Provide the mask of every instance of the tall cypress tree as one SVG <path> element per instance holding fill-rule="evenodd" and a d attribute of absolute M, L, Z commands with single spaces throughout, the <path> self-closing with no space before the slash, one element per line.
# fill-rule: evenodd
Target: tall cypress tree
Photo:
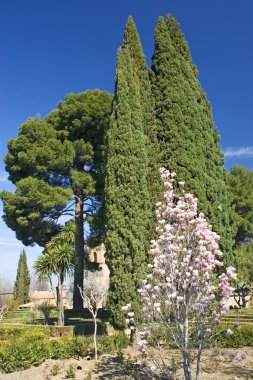
<path fill-rule="evenodd" d="M 133 51 L 130 47 L 128 37 L 126 37 L 124 45 L 118 50 L 115 84 L 115 92 L 111 122 L 107 135 L 107 157 L 105 194 L 107 223 L 106 224 L 106 243 L 107 261 L 111 272 L 110 277 L 109 303 L 115 325 L 121 328 L 125 324 L 121 309 L 122 305 L 131 302 L 137 312 L 139 306 L 137 290 L 140 285 L 146 270 L 146 256 L 145 247 L 147 239 L 149 221 L 151 217 L 151 206 L 149 196 L 147 179 L 148 173 L 148 140 L 144 132 L 144 122 L 142 106 L 142 98 L 140 89 L 139 78 L 133 57 Z"/>
<path fill-rule="evenodd" d="M 154 234 L 156 222 L 155 213 L 155 204 L 160 199 L 163 189 L 159 173 L 159 167 L 160 163 L 159 154 L 159 147 L 157 139 L 157 124 L 155 114 L 154 102 L 152 97 L 151 84 L 149 77 L 149 73 L 144 53 L 142 47 L 139 35 L 136 28 L 133 18 L 129 15 L 124 34 L 123 49 L 127 48 L 129 52 L 132 64 L 135 82 L 139 92 L 144 132 L 147 137 L 148 170 L 147 180 L 149 195 L 151 203 L 153 217 L 151 217 L 148 229 L 148 237 L 146 246 L 146 250 L 149 251 L 149 243 Z"/>
<path fill-rule="evenodd" d="M 29 272 L 27 264 L 27 259 L 25 250 L 22 250 L 19 257 L 18 266 L 15 284 L 14 287 L 14 299 L 18 301 L 20 305 L 29 301 L 29 297 L 30 277 Z"/>
<path fill-rule="evenodd" d="M 204 157 L 199 153 L 202 149 L 202 140 L 199 117 L 195 119 L 196 106 L 194 96 L 194 90 L 186 75 L 188 68 L 188 77 L 191 76 L 191 68 L 184 61 L 174 48 L 168 29 L 163 17 L 159 17 L 155 32 L 155 49 L 152 62 L 151 74 L 152 86 L 152 93 L 154 98 L 156 114 L 158 125 L 158 138 L 161 154 L 161 165 L 173 171 L 177 171 L 178 179 L 186 182 L 193 193 L 197 196 L 202 204 L 204 204 L 205 196 L 204 176 L 205 168 Z"/>
<path fill-rule="evenodd" d="M 225 255 L 225 261 L 231 264 L 234 260 L 232 252 L 233 239 L 230 225 L 231 221 L 231 211 L 226 188 L 226 178 L 222 155 L 219 144 L 219 135 L 214 126 L 210 104 L 197 78 L 198 73 L 197 68 L 193 65 L 188 45 L 178 24 L 170 14 L 165 22 L 161 16 L 158 21 L 155 33 L 155 50 L 153 58 L 151 77 L 157 117 L 159 125 L 158 130 L 158 137 L 162 154 L 161 164 L 169 169 L 177 172 L 179 179 L 186 181 L 189 191 L 199 198 L 200 209 L 204 212 L 215 230 L 221 237 L 221 245 Z"/>

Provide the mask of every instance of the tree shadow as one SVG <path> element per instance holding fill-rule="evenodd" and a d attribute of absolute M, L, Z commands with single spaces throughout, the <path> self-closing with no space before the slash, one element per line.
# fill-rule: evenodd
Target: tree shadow
<path fill-rule="evenodd" d="M 220 369 L 220 373 L 221 371 L 224 375 L 235 376 L 239 376 L 237 377 L 248 379 L 252 378 L 253 380 L 253 370 L 252 366 L 251 368 L 242 367 L 237 365 L 231 365 L 231 366 L 224 368 Z"/>
<path fill-rule="evenodd" d="M 169 377 L 159 377 L 151 371 L 149 367 L 143 364 L 136 363 L 128 369 L 121 365 L 116 357 L 105 357 L 101 360 L 99 368 L 96 372 L 98 380 L 106 380 L 110 379 L 123 380 L 133 379 L 144 380 L 153 380 L 157 379 L 164 380 L 169 380 Z"/>

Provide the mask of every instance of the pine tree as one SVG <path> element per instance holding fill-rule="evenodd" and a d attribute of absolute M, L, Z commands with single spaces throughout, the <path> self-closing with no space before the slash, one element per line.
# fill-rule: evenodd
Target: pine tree
<path fill-rule="evenodd" d="M 110 127 L 107 134 L 107 148 L 106 185 L 105 189 L 106 201 L 106 215 L 107 219 L 106 230 L 106 244 L 107 260 L 110 270 L 109 304 L 112 314 L 113 321 L 116 326 L 121 327 L 125 325 L 121 310 L 122 306 L 131 301 L 137 312 L 139 306 L 137 292 L 146 271 L 146 254 L 145 247 L 147 239 L 149 222 L 151 215 L 151 206 L 149 197 L 147 180 L 148 172 L 148 153 L 147 149 L 148 139 L 145 135 L 145 129 L 142 106 L 142 100 L 138 76 L 131 49 L 126 36 L 124 45 L 118 50 L 113 110 Z"/>
<path fill-rule="evenodd" d="M 231 219 L 231 210 L 227 196 L 225 170 L 223 166 L 223 156 L 220 149 L 218 132 L 214 127 L 211 108 L 204 92 L 197 78 L 198 72 L 192 61 L 187 43 L 178 25 L 173 16 L 169 15 L 166 21 L 160 16 L 155 32 L 155 49 L 153 57 L 151 74 L 152 88 L 155 103 L 156 115 L 158 122 L 158 138 L 162 155 L 161 160 L 161 165 L 177 173 L 179 179 L 187 183 L 187 190 L 193 193 L 199 200 L 199 208 L 206 216 L 216 232 L 221 236 L 221 245 L 226 257 L 226 263 L 233 263 L 232 247 L 233 241 L 230 225 Z"/>
<path fill-rule="evenodd" d="M 5 158 L 6 169 L 9 173 L 9 178 L 16 186 L 16 192 L 4 191 L 0 193 L 4 208 L 3 218 L 8 226 L 15 231 L 18 239 L 22 240 L 24 245 L 32 245 L 36 243 L 43 246 L 60 230 L 59 218 L 64 215 L 75 217 L 76 231 L 75 248 L 76 264 L 74 274 L 74 281 L 73 302 L 74 308 L 82 308 L 83 302 L 77 285 L 82 286 L 84 280 L 83 276 L 84 260 L 87 265 L 88 259 L 85 249 L 87 242 L 87 236 L 84 232 L 84 223 L 89 221 L 98 210 L 103 199 L 104 181 L 104 140 L 111 113 L 112 96 L 108 93 L 97 90 L 92 91 L 88 90 L 83 93 L 66 95 L 65 101 L 59 103 L 57 109 L 53 111 L 42 120 L 38 118 L 33 118 L 21 125 L 17 139 L 11 139 L 8 143 L 8 152 Z M 92 235 L 99 239 L 104 235 L 103 227 L 92 224 Z"/>
<path fill-rule="evenodd" d="M 27 264 L 27 259 L 25 250 L 22 250 L 19 257 L 18 266 L 15 284 L 14 287 L 14 299 L 17 300 L 19 304 L 23 304 L 28 302 L 29 301 L 29 297 L 30 277 L 29 272 Z"/>

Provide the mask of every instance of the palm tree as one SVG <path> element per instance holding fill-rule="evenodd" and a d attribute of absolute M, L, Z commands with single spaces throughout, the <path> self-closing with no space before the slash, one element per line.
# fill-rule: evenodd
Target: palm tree
<path fill-rule="evenodd" d="M 40 255 L 34 265 L 35 272 L 37 273 L 40 280 L 48 279 L 52 285 L 52 275 L 56 275 L 58 282 L 56 289 L 56 300 L 58 312 L 58 325 L 63 327 L 64 323 L 63 291 L 64 282 L 68 275 L 73 271 L 74 267 L 74 248 L 75 230 L 75 226 L 73 222 L 69 222 L 64 226 L 62 227 L 60 233 L 56 236 L 51 239 L 46 245 L 45 249 L 44 254 Z"/>

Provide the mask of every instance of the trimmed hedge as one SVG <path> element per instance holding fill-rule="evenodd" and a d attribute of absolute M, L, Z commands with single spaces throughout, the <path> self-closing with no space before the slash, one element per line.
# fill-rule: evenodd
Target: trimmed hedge
<path fill-rule="evenodd" d="M 0 325 L 0 341 L 3 340 L 8 340 L 17 338 L 21 336 L 31 337 L 34 333 L 35 335 L 39 333 L 43 336 L 45 337 L 49 337 L 50 335 L 50 329 L 47 327 L 29 326 L 22 326 L 4 325 Z"/>

